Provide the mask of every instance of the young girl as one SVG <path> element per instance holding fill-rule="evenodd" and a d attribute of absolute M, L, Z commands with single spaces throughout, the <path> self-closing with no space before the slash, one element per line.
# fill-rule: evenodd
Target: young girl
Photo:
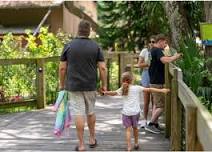
<path fill-rule="evenodd" d="M 103 92 L 103 95 L 110 95 L 112 96 L 119 95 L 123 96 L 123 101 L 122 118 L 123 124 L 126 129 L 126 134 L 127 150 L 129 151 L 132 149 L 131 144 L 131 129 L 133 129 L 134 141 L 134 149 L 137 150 L 139 149 L 138 136 L 138 123 L 140 115 L 140 103 L 141 99 L 143 102 L 143 97 L 142 93 L 145 92 L 158 92 L 165 93 L 169 92 L 169 89 L 163 89 L 149 88 L 145 88 L 141 86 L 135 85 L 133 85 L 133 77 L 132 73 L 128 72 L 124 72 L 122 75 L 122 87 L 115 91 L 107 91 Z"/>

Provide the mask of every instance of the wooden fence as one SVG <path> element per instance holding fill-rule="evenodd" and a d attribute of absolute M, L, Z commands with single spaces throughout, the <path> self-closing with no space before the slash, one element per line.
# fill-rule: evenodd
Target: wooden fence
<path fill-rule="evenodd" d="M 167 64 L 165 72 L 165 85 L 167 88 L 171 88 L 171 93 L 166 96 L 165 119 L 166 117 L 166 129 L 165 133 L 166 137 L 170 137 L 171 143 L 171 150 L 179 151 L 182 150 L 190 151 L 199 150 L 212 150 L 212 116 L 201 103 L 200 101 L 183 81 L 183 75 L 181 69 L 180 69 L 172 64 Z"/>
<path fill-rule="evenodd" d="M 0 107 L 3 108 L 13 107 L 22 106 L 27 106 L 36 105 L 38 109 L 44 108 L 45 106 L 46 100 L 45 77 L 45 64 L 48 62 L 52 62 L 59 61 L 59 57 L 50 57 L 48 58 L 42 58 L 30 59 L 26 58 L 18 59 L 0 59 L 0 66 L 4 66 L 19 65 L 23 64 L 26 65 L 36 65 L 36 95 L 35 99 L 25 100 L 27 101 L 9 102 L 4 102 L 0 103 Z"/>
<path fill-rule="evenodd" d="M 0 108 L 5 108 L 23 106 L 29 106 L 34 105 L 39 109 L 45 108 L 46 102 L 46 80 L 45 78 L 46 74 L 45 65 L 49 62 L 58 62 L 58 66 L 59 64 L 59 57 L 50 57 L 46 58 L 36 58 L 30 59 L 26 58 L 16 59 L 0 59 L 0 66 L 4 66 L 19 65 L 23 64 L 24 65 L 36 65 L 36 92 L 36 98 L 25 101 L 11 102 L 0 102 Z M 126 67 L 130 69 L 129 65 L 130 66 L 133 65 L 133 59 L 135 59 L 136 55 L 132 53 L 128 53 L 123 52 L 119 53 L 105 53 L 105 60 L 108 68 L 110 69 L 110 65 L 113 61 L 117 62 L 118 68 L 118 73 L 116 77 L 118 77 L 118 82 L 117 86 L 120 86 L 120 76 L 123 71 L 127 70 Z M 111 73 L 108 69 L 108 73 L 107 79 L 108 89 L 110 89 Z M 59 71 L 54 71 L 57 72 Z M 59 82 L 54 82 L 57 83 Z"/>

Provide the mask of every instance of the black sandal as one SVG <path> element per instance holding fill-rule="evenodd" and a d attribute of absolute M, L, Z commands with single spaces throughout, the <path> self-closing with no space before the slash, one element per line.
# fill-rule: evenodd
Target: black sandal
<path fill-rule="evenodd" d="M 134 150 L 139 150 L 139 145 L 135 145 L 134 148 Z"/>
<path fill-rule="evenodd" d="M 76 146 L 75 149 L 75 151 L 79 151 L 79 146 Z"/>
<path fill-rule="evenodd" d="M 97 140 L 95 138 L 95 143 L 93 144 L 89 144 L 90 149 L 91 148 L 95 148 L 97 145 Z"/>

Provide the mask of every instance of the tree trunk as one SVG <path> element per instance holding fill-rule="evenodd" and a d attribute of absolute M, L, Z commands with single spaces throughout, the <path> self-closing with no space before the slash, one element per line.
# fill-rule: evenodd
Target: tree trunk
<path fill-rule="evenodd" d="M 171 31 L 171 38 L 172 46 L 176 48 L 179 48 L 179 44 L 182 39 L 185 35 L 190 36 L 191 36 L 191 29 L 189 29 L 189 26 L 188 21 L 186 17 L 186 11 L 183 6 L 183 4 L 182 2 L 172 1 L 164 1 L 164 6 L 165 12 L 167 16 Z"/>
<path fill-rule="evenodd" d="M 212 23 L 212 1 L 204 1 L 204 5 L 205 19 L 207 23 Z"/>
<path fill-rule="evenodd" d="M 206 23 L 212 23 L 212 1 L 204 1 L 204 5 L 205 19 Z M 205 55 L 206 59 L 212 57 L 212 46 L 206 46 L 205 49 Z M 212 62 L 210 61 L 209 61 L 206 66 L 207 66 L 207 67 L 210 71 L 211 73 L 212 71 Z"/>

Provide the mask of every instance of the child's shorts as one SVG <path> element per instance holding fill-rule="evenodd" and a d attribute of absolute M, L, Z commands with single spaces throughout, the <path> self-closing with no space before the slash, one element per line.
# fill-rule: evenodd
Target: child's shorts
<path fill-rule="evenodd" d="M 140 113 L 139 113 L 136 115 L 129 116 L 122 114 L 122 118 L 123 124 L 126 128 L 129 127 L 137 127 L 138 126 L 139 116 L 140 118 Z"/>

